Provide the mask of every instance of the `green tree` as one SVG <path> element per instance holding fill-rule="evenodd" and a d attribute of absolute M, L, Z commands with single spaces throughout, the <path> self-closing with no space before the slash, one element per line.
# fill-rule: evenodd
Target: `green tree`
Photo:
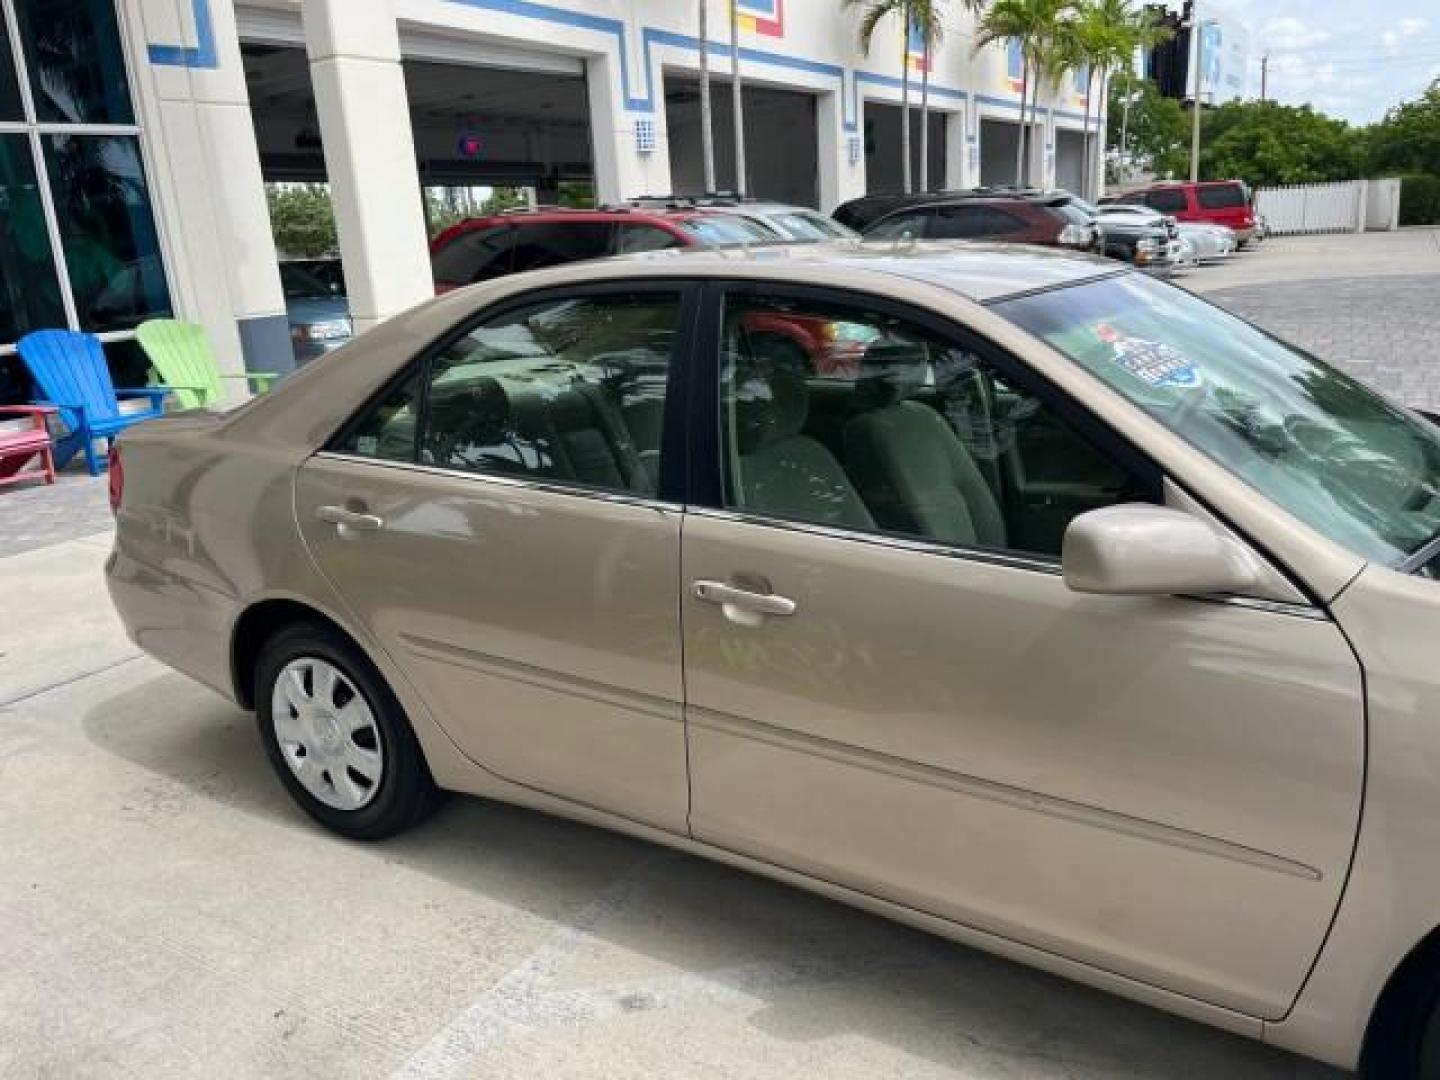
<path fill-rule="evenodd" d="M 984 10 L 977 27 L 974 49 L 978 51 L 992 44 L 1014 42 L 1019 44 L 1022 60 L 1021 129 L 1017 145 L 1017 182 L 1023 186 L 1029 179 L 1029 155 L 1025 152 L 1037 113 L 1040 81 L 1053 72 L 1056 64 L 1063 61 L 1063 49 L 1058 42 L 1062 17 L 1071 7 L 1069 0 L 995 0 Z M 1027 90 L 1034 98 L 1028 123 L 1026 115 Z"/>
<path fill-rule="evenodd" d="M 1108 107 L 1111 117 L 1124 114 L 1128 105 L 1128 123 L 1117 128 L 1113 123 L 1107 130 L 1108 147 L 1115 150 L 1120 161 L 1137 161 L 1161 178 L 1171 178 L 1182 174 L 1188 168 L 1189 126 L 1186 113 L 1178 101 L 1163 96 L 1153 82 L 1147 79 L 1127 80 L 1123 83 L 1113 83 L 1110 89 Z M 1125 145 L 1121 145 L 1121 137 L 1125 136 Z"/>
<path fill-rule="evenodd" d="M 1307 106 L 1286 106 L 1266 100 L 1225 103 L 1202 116 L 1202 163 L 1204 179 L 1240 178 L 1257 187 L 1342 181 L 1356 178 L 1364 173 L 1364 135 L 1344 121 L 1329 117 Z"/>
<path fill-rule="evenodd" d="M 876 31 L 880 24 L 892 16 L 898 17 L 901 25 L 902 96 L 901 152 L 902 156 L 902 188 L 905 193 L 911 192 L 909 48 L 908 29 L 914 16 L 917 0 L 841 0 L 842 7 L 848 10 L 858 8 L 863 12 L 858 33 L 861 49 L 868 57 Z"/>
<path fill-rule="evenodd" d="M 302 185 L 272 185 L 267 188 L 267 199 L 273 237 L 277 248 L 282 254 L 297 256 L 319 256 L 333 253 L 338 247 L 333 206 L 328 187 L 321 184 Z"/>
<path fill-rule="evenodd" d="M 1421 97 L 1390 109 L 1383 120 L 1369 128 L 1366 133 L 1368 168 L 1372 175 L 1407 173 L 1440 175 L 1440 79 L 1436 79 Z"/>

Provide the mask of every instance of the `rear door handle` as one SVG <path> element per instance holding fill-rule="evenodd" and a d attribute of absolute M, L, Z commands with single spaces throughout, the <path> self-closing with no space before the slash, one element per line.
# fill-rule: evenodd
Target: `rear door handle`
<path fill-rule="evenodd" d="M 697 599 L 722 606 L 722 613 L 732 621 L 745 626 L 757 626 L 761 624 L 765 616 L 789 617 L 795 614 L 798 605 L 792 599 L 778 594 L 757 592 L 711 580 L 695 580 L 692 585 L 692 592 Z"/>
<path fill-rule="evenodd" d="M 317 508 L 316 517 L 320 520 L 337 526 L 342 534 L 348 531 L 377 531 L 383 528 L 384 522 L 382 518 L 376 515 L 335 505 L 324 505 Z"/>

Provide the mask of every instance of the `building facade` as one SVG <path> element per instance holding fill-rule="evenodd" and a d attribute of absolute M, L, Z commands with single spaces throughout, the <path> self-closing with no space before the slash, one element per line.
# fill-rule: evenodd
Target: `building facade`
<path fill-rule="evenodd" d="M 542 200 L 567 183 L 589 184 L 600 201 L 701 190 L 696 2 L 687 0 L 0 0 L 0 367 L 24 332 L 58 325 L 100 333 L 119 379 L 144 379 L 132 331 L 145 318 L 169 315 L 205 324 L 224 369 L 283 370 L 292 364 L 290 334 L 266 202 L 266 181 L 325 180 L 332 194 L 350 308 L 357 331 L 431 295 L 423 188 L 503 183 L 532 188 Z M 899 189 L 902 70 L 909 72 L 915 175 L 919 177 L 920 82 L 929 66 L 929 186 L 936 188 L 1014 181 L 1020 117 L 1018 52 L 1001 46 L 974 52 L 972 17 L 953 11 L 943 43 L 929 56 L 896 25 L 882 27 L 868 56 L 857 45 L 857 17 L 834 0 L 737 0 L 749 192 L 826 208 L 870 190 Z M 1033 183 L 1083 187 L 1084 79 L 1072 73 L 1042 91 L 1028 173 Z M 712 0 L 707 54 L 713 78 L 718 185 L 734 187 L 727 2 Z"/>

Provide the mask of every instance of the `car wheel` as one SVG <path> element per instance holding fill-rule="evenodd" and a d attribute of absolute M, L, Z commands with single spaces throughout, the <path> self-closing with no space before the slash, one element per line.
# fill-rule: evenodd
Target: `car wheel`
<path fill-rule="evenodd" d="M 319 625 L 298 624 L 279 631 L 267 641 L 258 658 L 254 698 L 261 737 L 273 766 L 291 796 L 314 820 L 351 839 L 376 839 L 390 836 L 421 820 L 438 804 L 439 794 L 402 708 L 376 669 L 353 643 L 336 631 Z"/>
<path fill-rule="evenodd" d="M 1408 960 L 1388 989 L 1380 1011 L 1367 1035 L 1360 1071 L 1364 1080 L 1430 1080 L 1440 1076 L 1440 954 L 1433 948 L 1422 951 Z"/>

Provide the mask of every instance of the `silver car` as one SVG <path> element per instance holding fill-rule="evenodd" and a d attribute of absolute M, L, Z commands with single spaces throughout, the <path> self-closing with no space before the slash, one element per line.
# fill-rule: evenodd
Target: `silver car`
<path fill-rule="evenodd" d="M 709 212 L 737 216 L 769 230 L 781 239 L 804 243 L 859 239 L 859 233 L 845 225 L 810 208 L 793 204 L 764 200 L 754 200 L 722 195 L 709 196 L 670 196 L 632 201 L 632 205 L 649 207 L 657 205 L 695 207 Z"/>

